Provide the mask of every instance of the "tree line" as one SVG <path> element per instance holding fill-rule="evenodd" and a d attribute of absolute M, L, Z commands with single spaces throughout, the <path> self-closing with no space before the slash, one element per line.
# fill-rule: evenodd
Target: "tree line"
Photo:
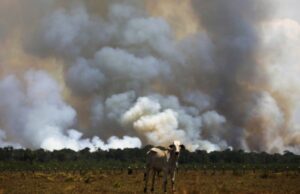
<path fill-rule="evenodd" d="M 143 168 L 146 158 L 146 153 L 152 146 L 148 145 L 142 148 L 112 149 L 105 151 L 100 149 L 94 152 L 90 152 L 89 148 L 84 149 L 77 152 L 69 149 L 50 151 L 42 149 L 33 150 L 29 149 L 15 149 L 12 147 L 8 147 L 0 148 L 0 170 L 17 169 L 23 170 L 28 169 L 45 169 L 49 168 L 54 169 L 69 168 L 67 169 L 89 168 L 89 169 L 94 168 L 108 169 L 117 168 L 126 168 L 130 166 L 134 168 Z M 214 151 L 209 153 L 204 150 L 197 150 L 194 152 L 190 152 L 187 150 L 182 150 L 179 161 L 181 167 L 186 168 L 240 168 L 279 168 L 300 169 L 300 156 L 286 150 L 283 154 L 271 154 L 264 152 L 246 152 L 242 150 L 232 150 L 228 149 L 221 151 Z"/>

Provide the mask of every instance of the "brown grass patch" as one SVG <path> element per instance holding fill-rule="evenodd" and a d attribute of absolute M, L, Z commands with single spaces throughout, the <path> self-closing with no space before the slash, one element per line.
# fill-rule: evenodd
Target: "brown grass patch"
<path fill-rule="evenodd" d="M 79 193 L 124 194 L 139 194 L 143 192 L 143 171 L 134 171 L 132 175 L 128 175 L 125 171 L 123 172 L 110 170 L 98 172 L 90 171 L 84 173 L 68 172 L 52 172 L 48 173 L 38 172 L 34 173 L 18 172 L 4 172 L 0 173 L 0 194 L 5 193 L 54 193 Z M 285 173 L 268 173 L 267 176 L 262 172 L 254 174 L 250 172 L 237 176 L 229 172 L 225 173 L 217 172 L 213 175 L 203 173 L 203 171 L 188 171 L 180 170 L 176 179 L 176 189 L 178 194 L 254 194 L 285 194 L 300 193 L 299 183 L 300 181 L 300 174 L 295 173 L 287 176 Z M 162 192 L 162 177 L 158 177 L 157 180 L 154 194 Z M 149 191 L 150 189 L 150 181 L 149 183 Z M 168 189 L 171 187 L 168 184 Z"/>

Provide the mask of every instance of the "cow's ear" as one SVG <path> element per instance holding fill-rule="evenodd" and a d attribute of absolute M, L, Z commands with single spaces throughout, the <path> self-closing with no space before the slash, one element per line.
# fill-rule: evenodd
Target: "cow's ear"
<path fill-rule="evenodd" d="M 181 149 L 185 150 L 186 149 L 184 145 L 182 144 L 180 145 Z"/>
<path fill-rule="evenodd" d="M 169 147 L 171 149 L 173 149 L 175 147 L 174 144 L 170 144 Z"/>

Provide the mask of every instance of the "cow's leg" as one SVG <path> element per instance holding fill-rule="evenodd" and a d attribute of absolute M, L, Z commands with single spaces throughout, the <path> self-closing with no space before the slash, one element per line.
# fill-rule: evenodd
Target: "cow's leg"
<path fill-rule="evenodd" d="M 147 165 L 146 170 L 144 174 L 144 179 L 145 183 L 144 190 L 145 194 L 147 191 L 147 187 L 149 176 L 150 169 Z"/>
<path fill-rule="evenodd" d="M 168 171 L 166 170 L 164 170 L 163 179 L 163 190 L 166 194 L 167 190 L 166 189 L 167 185 L 167 181 Z"/>
<path fill-rule="evenodd" d="M 170 173 L 171 179 L 171 188 L 172 192 L 175 192 L 176 191 L 175 186 L 175 176 L 176 172 L 175 169 Z"/>
<path fill-rule="evenodd" d="M 157 171 L 153 170 L 152 184 L 151 191 L 152 193 L 154 191 L 154 187 L 155 181 L 156 172 Z"/>
<path fill-rule="evenodd" d="M 148 175 L 151 168 L 150 164 L 148 162 L 144 168 L 144 182 L 146 179 L 147 175 Z"/>

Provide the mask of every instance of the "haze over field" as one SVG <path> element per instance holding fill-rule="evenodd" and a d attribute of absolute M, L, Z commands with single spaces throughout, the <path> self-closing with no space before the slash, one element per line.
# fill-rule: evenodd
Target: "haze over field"
<path fill-rule="evenodd" d="M 252 151 L 281 152 L 287 150 L 300 154 L 300 14 L 298 10 L 300 2 L 296 0 L 143 0 L 73 0 L 0 0 L 0 147 L 9 146 L 35 148 L 42 148 L 50 150 L 66 148 L 78 150 L 88 147 L 92 150 L 113 148 L 140 147 L 147 144 L 160 145 L 167 145 L 175 139 L 180 140 L 189 150 L 204 149 L 209 151 L 230 148 Z"/>

